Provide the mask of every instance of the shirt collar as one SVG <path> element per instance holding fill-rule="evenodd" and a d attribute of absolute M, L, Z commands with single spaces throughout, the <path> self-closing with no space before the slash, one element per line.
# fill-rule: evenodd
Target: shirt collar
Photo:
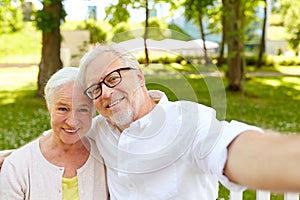
<path fill-rule="evenodd" d="M 153 119 L 152 117 L 157 115 L 153 115 L 153 113 L 161 112 L 161 108 L 164 107 L 162 106 L 168 102 L 168 99 L 164 92 L 162 92 L 158 90 L 151 90 L 149 91 L 148 92 L 149 96 L 155 101 L 157 105 L 154 108 L 151 112 L 139 119 L 131 123 L 130 127 L 140 127 L 138 128 L 143 129 L 150 125 L 152 123 Z"/>

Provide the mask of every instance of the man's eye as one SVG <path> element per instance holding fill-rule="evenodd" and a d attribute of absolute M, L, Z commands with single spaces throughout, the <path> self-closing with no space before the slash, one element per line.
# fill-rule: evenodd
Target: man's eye
<path fill-rule="evenodd" d="M 108 83 L 114 83 L 118 81 L 120 77 L 118 76 L 111 76 L 107 78 L 106 81 Z"/>
<path fill-rule="evenodd" d="M 97 92 L 101 91 L 101 87 L 98 85 L 94 87 L 92 92 L 95 93 L 99 93 Z"/>

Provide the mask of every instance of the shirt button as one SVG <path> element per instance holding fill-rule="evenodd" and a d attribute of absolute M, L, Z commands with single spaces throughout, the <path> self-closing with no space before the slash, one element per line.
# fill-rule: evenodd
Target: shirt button
<path fill-rule="evenodd" d="M 131 188 L 133 187 L 133 184 L 129 184 L 128 187 Z"/>

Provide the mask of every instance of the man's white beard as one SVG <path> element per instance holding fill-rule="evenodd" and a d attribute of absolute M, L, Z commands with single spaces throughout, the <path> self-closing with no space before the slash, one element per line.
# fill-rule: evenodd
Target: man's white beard
<path fill-rule="evenodd" d="M 134 99 L 134 104 L 128 104 L 125 110 L 123 110 L 113 113 L 111 119 L 114 123 L 116 126 L 120 127 L 129 126 L 133 121 L 136 116 L 136 113 L 138 109 L 141 104 L 141 98 L 137 98 L 139 97 L 139 93 L 137 93 L 141 87 L 142 86 L 138 86 L 132 93 L 132 99 Z"/>
<path fill-rule="evenodd" d="M 132 109 L 128 108 L 126 110 L 120 111 L 116 113 L 113 114 L 112 118 L 111 118 L 113 122 L 114 122 L 116 126 L 121 127 L 128 125 L 132 122 L 133 117 L 133 113 Z"/>

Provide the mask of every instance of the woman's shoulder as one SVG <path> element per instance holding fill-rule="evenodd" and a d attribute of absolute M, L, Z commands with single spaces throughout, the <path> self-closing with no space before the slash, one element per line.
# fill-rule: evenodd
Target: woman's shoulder
<path fill-rule="evenodd" d="M 35 139 L 37 140 L 32 141 L 21 147 L 20 147 L 12 152 L 5 160 L 7 160 L 11 162 L 20 162 L 24 163 L 25 160 L 29 160 L 30 159 L 26 159 L 30 157 L 32 153 L 38 151 L 39 147 L 39 139 Z"/>

